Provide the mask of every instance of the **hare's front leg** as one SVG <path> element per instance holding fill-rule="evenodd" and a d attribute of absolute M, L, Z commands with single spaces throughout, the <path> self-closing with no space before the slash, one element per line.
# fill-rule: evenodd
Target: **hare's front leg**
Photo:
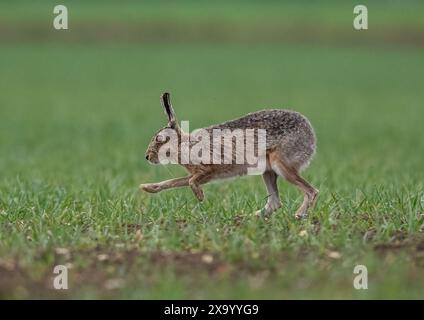
<path fill-rule="evenodd" d="M 202 172 L 200 173 L 195 174 L 189 179 L 189 184 L 193 192 L 199 201 L 203 201 L 204 199 L 204 194 L 201 185 L 207 182 L 211 179 L 211 177 L 209 173 Z"/>
<path fill-rule="evenodd" d="M 256 212 L 256 215 L 266 214 L 267 215 L 273 212 L 281 207 L 278 190 L 277 183 L 277 175 L 275 172 L 271 171 L 266 171 L 262 176 L 266 186 L 268 194 L 268 199 L 266 204 L 264 208 Z"/>
<path fill-rule="evenodd" d="M 166 189 L 187 186 L 189 185 L 189 181 L 192 176 L 188 176 L 184 177 L 173 179 L 168 180 L 157 183 L 146 184 L 142 184 L 140 185 L 140 189 L 150 193 L 156 193 Z"/>

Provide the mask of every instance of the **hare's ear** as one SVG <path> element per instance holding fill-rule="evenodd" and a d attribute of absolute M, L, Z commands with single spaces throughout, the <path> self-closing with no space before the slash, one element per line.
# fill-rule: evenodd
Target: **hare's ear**
<path fill-rule="evenodd" d="M 164 108 L 166 114 L 168 118 L 168 126 L 172 128 L 175 128 L 177 124 L 177 122 L 174 110 L 173 110 L 170 99 L 170 94 L 167 92 L 166 92 L 161 95 L 161 101 Z"/>

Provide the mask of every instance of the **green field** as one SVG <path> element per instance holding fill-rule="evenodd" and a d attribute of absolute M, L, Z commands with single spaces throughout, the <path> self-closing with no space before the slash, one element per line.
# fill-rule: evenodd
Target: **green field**
<path fill-rule="evenodd" d="M 0 298 L 154 298 L 248 298 L 271 299 L 348 298 L 363 299 L 380 298 L 424 298 L 424 167 L 423 160 L 424 6 L 412 0 L 405 10 L 398 2 L 370 2 L 370 29 L 362 38 L 352 27 L 352 2 L 327 2 L 321 7 L 303 2 L 278 3 L 240 2 L 229 3 L 183 2 L 171 14 L 167 4 L 126 2 L 122 5 L 75 2 L 76 19 L 72 20 L 72 5 L 69 0 L 70 31 L 52 31 L 52 1 L 7 3 L 0 1 Z M 318 153 L 304 174 L 320 191 L 317 206 L 306 220 L 296 221 L 293 214 L 302 200 L 300 192 L 280 179 L 279 186 L 283 207 L 268 220 L 255 217 L 254 212 L 265 204 L 267 195 L 261 177 L 246 177 L 205 186 L 206 201 L 199 204 L 189 189 L 170 190 L 156 195 L 140 193 L 137 185 L 184 175 L 182 168 L 148 165 L 143 154 L 153 134 L 167 123 L 158 98 L 165 89 L 171 92 L 178 120 L 190 120 L 191 129 L 217 123 L 263 108 L 292 108 L 308 116 L 318 137 Z M 53 290 L 53 266 L 61 264 L 69 266 L 69 290 Z M 355 290 L 352 284 L 356 264 L 368 267 L 369 290 Z"/>

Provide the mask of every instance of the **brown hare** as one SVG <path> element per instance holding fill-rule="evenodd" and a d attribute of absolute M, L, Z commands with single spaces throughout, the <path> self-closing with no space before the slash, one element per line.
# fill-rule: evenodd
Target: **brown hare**
<path fill-rule="evenodd" d="M 308 165 L 315 152 L 316 146 L 316 137 L 310 122 L 300 113 L 287 110 L 271 109 L 250 113 L 237 119 L 202 129 L 211 133 L 215 129 L 233 130 L 262 129 L 266 131 L 265 165 L 262 175 L 269 195 L 265 206 L 262 210 L 258 210 L 256 214 L 269 214 L 281 207 L 277 184 L 277 177 L 280 176 L 296 186 L 304 193 L 304 201 L 295 214 L 296 218 L 306 217 L 309 208 L 313 206 L 319 191 L 300 176 L 299 172 Z M 197 141 L 192 133 L 184 132 L 178 124 L 170 99 L 169 93 L 164 93 L 161 97 L 161 101 L 165 110 L 168 120 L 167 126 L 159 130 L 153 137 L 146 151 L 146 160 L 155 164 L 160 163 L 160 149 L 169 142 L 169 135 L 163 135 L 167 131 L 172 130 L 175 134 L 176 139 L 174 144 L 178 145 L 177 151 L 172 161 L 185 167 L 189 173 L 189 176 L 163 181 L 158 183 L 142 184 L 139 188 L 150 193 L 155 193 L 167 189 L 186 186 L 190 186 L 193 192 L 200 202 L 204 199 L 202 185 L 214 180 L 238 176 L 247 174 L 250 164 L 223 163 L 183 162 L 182 141 L 188 141 L 188 150 L 193 147 L 193 141 Z M 220 156 L 234 159 L 234 151 L 230 156 L 224 154 Z M 234 145 L 234 141 L 230 139 L 230 143 Z"/>

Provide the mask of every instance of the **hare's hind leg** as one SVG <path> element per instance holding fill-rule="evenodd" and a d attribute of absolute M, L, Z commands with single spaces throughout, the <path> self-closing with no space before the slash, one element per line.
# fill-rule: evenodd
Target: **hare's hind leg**
<path fill-rule="evenodd" d="M 273 171 L 266 171 L 262 176 L 266 186 L 268 194 L 268 199 L 266 204 L 264 208 L 256 212 L 256 215 L 261 215 L 262 213 L 267 214 L 269 214 L 273 212 L 281 207 L 278 190 L 277 183 L 277 174 Z"/>
<path fill-rule="evenodd" d="M 279 175 L 285 178 L 289 182 L 295 185 L 302 191 L 304 195 L 304 199 L 302 204 L 296 212 L 295 217 L 299 219 L 307 216 L 308 210 L 310 208 L 314 205 L 316 198 L 318 194 L 318 190 L 315 188 L 308 182 L 300 176 L 298 170 L 286 164 L 278 155 L 279 154 L 275 154 L 270 157 L 270 163 L 273 170 Z"/>

